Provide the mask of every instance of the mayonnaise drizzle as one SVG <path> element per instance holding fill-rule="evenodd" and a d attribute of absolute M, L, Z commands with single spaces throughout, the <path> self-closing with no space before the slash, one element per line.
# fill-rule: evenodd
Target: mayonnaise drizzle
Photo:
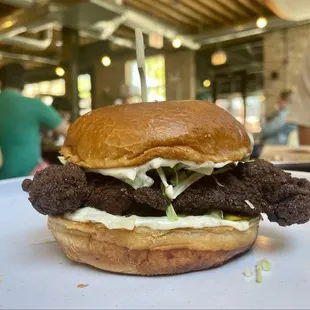
<path fill-rule="evenodd" d="M 193 228 L 197 229 L 201 228 L 210 227 L 231 226 L 240 231 L 244 231 L 250 228 L 249 221 L 244 220 L 242 221 L 231 221 L 222 219 L 216 216 L 208 215 L 178 217 L 178 220 L 174 222 L 169 221 L 166 216 L 160 217 L 142 217 L 134 215 L 126 217 L 114 215 L 89 207 L 84 207 L 72 213 L 69 213 L 65 215 L 67 219 L 79 222 L 91 222 L 104 224 L 109 229 L 121 229 L 132 230 L 136 227 L 147 227 L 156 230 L 168 230 L 182 228 Z"/>

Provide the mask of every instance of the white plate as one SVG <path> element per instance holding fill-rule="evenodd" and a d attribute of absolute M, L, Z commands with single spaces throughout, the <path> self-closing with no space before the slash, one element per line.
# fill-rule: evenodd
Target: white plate
<path fill-rule="evenodd" d="M 259 236 L 253 250 L 226 265 L 216 269 L 176 276 L 156 277 L 142 277 L 119 275 L 103 272 L 90 267 L 74 263 L 65 258 L 47 229 L 46 218 L 33 210 L 27 200 L 27 196 L 20 188 L 21 178 L 7 182 L 0 182 L 0 279 L 0 309 L 83 309 L 124 308 L 144 309 L 159 308 L 165 309 L 174 308 L 184 309 L 203 308 L 215 309 L 219 308 L 234 309 L 293 309 L 310 308 L 310 224 L 282 228 L 267 221 L 262 222 Z M 253 267 L 258 260 L 265 257 L 272 263 L 272 272 L 264 274 L 263 283 L 257 285 L 254 278 L 245 278 L 242 273 L 247 267 Z M 310 174 L 292 172 L 296 176 L 310 178 Z M 76 288 L 80 284 L 89 284 L 84 288 Z"/>

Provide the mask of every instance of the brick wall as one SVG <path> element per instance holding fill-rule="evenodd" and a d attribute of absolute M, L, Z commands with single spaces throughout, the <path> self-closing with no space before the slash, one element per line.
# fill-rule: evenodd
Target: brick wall
<path fill-rule="evenodd" d="M 273 112 L 279 93 L 284 89 L 290 89 L 294 90 L 301 66 L 305 51 L 310 39 L 310 25 L 302 25 L 300 26 L 278 30 L 266 33 L 264 37 L 264 83 L 266 102 L 265 107 L 265 111 L 267 115 Z M 271 76 L 272 72 L 278 72 L 278 76 L 275 80 Z"/>

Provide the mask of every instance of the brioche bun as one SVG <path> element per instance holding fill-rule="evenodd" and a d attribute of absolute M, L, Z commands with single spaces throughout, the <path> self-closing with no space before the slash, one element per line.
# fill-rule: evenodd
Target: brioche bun
<path fill-rule="evenodd" d="M 209 161 L 216 162 L 239 161 L 251 153 L 251 142 L 243 126 L 230 114 L 217 106 L 206 101 L 186 100 L 182 101 L 173 101 L 110 106 L 97 109 L 80 117 L 72 124 L 60 153 L 69 161 L 85 168 L 108 168 L 138 166 L 158 157 L 168 159 L 190 161 L 198 163 Z"/>
<path fill-rule="evenodd" d="M 97 268 L 112 272 L 141 275 L 159 275 L 176 274 L 202 270 L 222 265 L 233 257 L 250 249 L 257 237 L 258 231 L 258 219 L 251 220 L 249 229 L 241 231 L 229 226 L 195 229 L 154 230 L 146 227 L 137 227 L 133 230 L 117 229 L 110 230 L 100 223 L 85 223 L 73 221 L 60 217 L 48 216 L 48 223 L 49 228 L 67 257 L 75 261 L 91 265 Z"/>

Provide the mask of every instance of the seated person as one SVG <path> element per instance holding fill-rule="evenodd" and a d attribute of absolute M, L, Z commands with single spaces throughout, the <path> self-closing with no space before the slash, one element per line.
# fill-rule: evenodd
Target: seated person
<path fill-rule="evenodd" d="M 291 103 L 291 99 L 292 91 L 284 91 L 280 93 L 278 104 L 278 110 L 270 117 L 266 121 L 261 124 L 262 132 L 262 138 L 263 144 L 282 145 L 286 145 L 288 142 L 288 138 L 290 133 L 296 130 L 296 126 L 292 124 L 287 123 L 287 117 L 289 109 L 288 108 Z"/>
<path fill-rule="evenodd" d="M 3 158 L 3 162 L 0 168 L 0 180 L 5 179 L 30 175 L 47 166 L 42 160 L 41 151 L 41 141 L 40 128 L 45 127 L 51 129 L 62 135 L 66 134 L 69 124 L 51 107 L 47 106 L 38 99 L 24 97 L 22 94 L 25 82 L 25 69 L 19 64 L 15 63 L 11 63 L 3 66 L 0 70 L 1 91 L 0 96 L 0 137 L 1 151 Z"/>

